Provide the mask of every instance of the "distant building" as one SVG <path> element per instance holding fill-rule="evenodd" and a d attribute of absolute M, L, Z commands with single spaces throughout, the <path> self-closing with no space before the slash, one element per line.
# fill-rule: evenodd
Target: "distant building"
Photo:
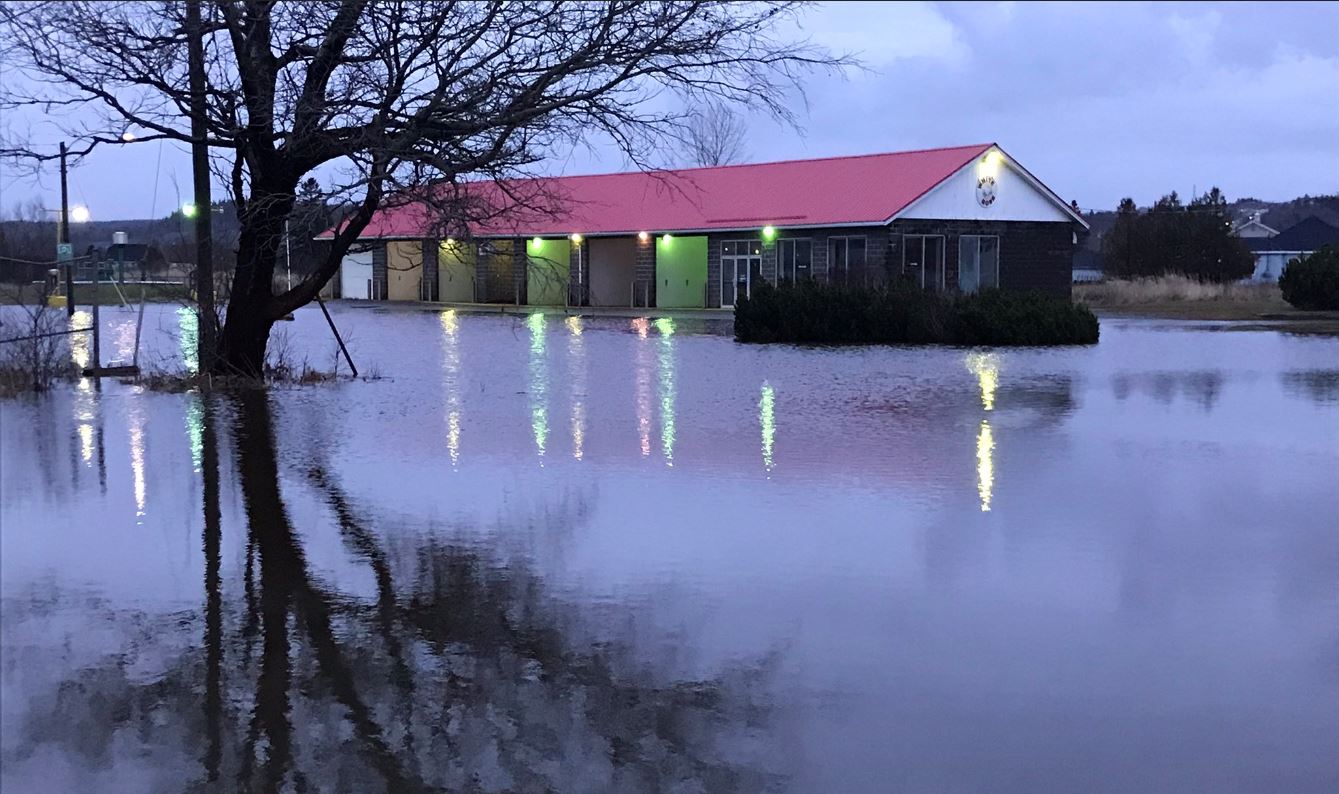
<path fill-rule="evenodd" d="M 493 211 L 489 217 L 457 230 L 441 229 L 428 208 L 410 203 L 378 211 L 359 237 L 364 250 L 350 252 L 342 262 L 341 289 L 344 298 L 553 305 L 728 309 L 760 283 L 808 279 L 843 284 L 879 284 L 902 279 L 932 291 L 969 292 L 989 288 L 1037 290 L 1069 297 L 1076 237 L 1088 224 L 1064 201 L 993 143 L 975 146 L 658 172 L 637 172 L 465 184 L 468 198 Z"/>
<path fill-rule="evenodd" d="M 1277 236 L 1279 231 L 1261 222 L 1261 212 L 1255 211 L 1247 221 L 1235 223 L 1231 232 L 1233 236 L 1250 239 L 1259 238 L 1271 238 Z"/>
<path fill-rule="evenodd" d="M 1315 217 L 1310 217 L 1272 237 L 1249 238 L 1245 241 L 1255 256 L 1255 270 L 1251 278 L 1255 281 L 1277 281 L 1289 261 L 1312 253 L 1325 245 L 1339 246 L 1339 229 Z"/>
<path fill-rule="evenodd" d="M 1105 277 L 1101 256 L 1099 252 L 1085 248 L 1080 248 L 1075 251 L 1072 274 L 1074 283 L 1082 283 L 1102 281 Z"/>

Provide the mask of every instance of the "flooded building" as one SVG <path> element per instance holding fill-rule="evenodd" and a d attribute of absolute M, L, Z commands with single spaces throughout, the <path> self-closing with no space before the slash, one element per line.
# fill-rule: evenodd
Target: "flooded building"
<path fill-rule="evenodd" d="M 996 144 L 681 170 L 543 178 L 509 183 L 479 182 L 463 186 L 487 220 L 454 223 L 414 204 L 379 211 L 360 237 L 360 250 L 347 256 L 340 279 L 345 298 L 551 306 L 729 308 L 759 283 L 811 279 L 834 283 L 873 285 L 904 278 L 928 290 L 970 292 L 985 288 L 1028 289 L 1069 296 L 1076 234 L 1087 225 L 1067 204 Z"/>

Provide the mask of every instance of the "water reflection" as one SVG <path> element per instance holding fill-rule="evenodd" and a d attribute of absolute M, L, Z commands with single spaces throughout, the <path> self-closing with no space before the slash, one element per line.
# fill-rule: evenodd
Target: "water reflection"
<path fill-rule="evenodd" d="M 1280 377 L 1285 389 L 1292 394 L 1304 396 L 1317 403 L 1324 404 L 1339 404 L 1339 370 L 1303 370 L 1282 373 Z"/>
<path fill-rule="evenodd" d="M 582 317 L 577 316 L 569 316 L 565 323 L 568 329 L 569 377 L 571 389 L 571 415 L 570 420 L 572 440 L 572 453 L 575 460 L 582 460 L 584 456 L 584 448 L 586 417 L 585 410 L 586 376 L 587 363 L 583 333 Z"/>
<path fill-rule="evenodd" d="M 996 390 L 998 386 L 999 364 L 999 355 L 995 353 L 972 353 L 967 356 L 966 363 L 968 370 L 977 376 L 983 410 L 990 411 L 994 408 Z"/>
<path fill-rule="evenodd" d="M 440 323 L 443 330 L 444 368 L 443 376 L 446 393 L 447 423 L 447 444 L 449 457 L 453 468 L 459 465 L 461 428 L 461 359 L 459 333 L 459 318 L 455 309 L 448 309 L 440 314 Z"/>
<path fill-rule="evenodd" d="M 982 512 L 990 512 L 994 483 L 994 466 L 993 457 L 995 446 L 994 437 L 990 424 L 987 419 L 982 419 L 977 433 L 976 446 L 978 493 L 980 501 L 980 508 Z"/>
<path fill-rule="evenodd" d="M 68 336 L 72 361 L 79 370 L 87 369 L 91 360 L 91 331 L 83 333 L 73 333 Z M 80 328 L 90 328 L 92 324 L 92 315 L 88 310 L 77 309 L 68 319 L 68 328 L 72 330 Z M 88 388 L 88 379 L 81 379 L 78 385 L 82 388 Z"/>
<path fill-rule="evenodd" d="M 177 309 L 178 334 L 177 335 L 180 357 L 188 374 L 196 374 L 199 370 L 198 347 L 198 325 L 199 319 L 194 309 L 184 306 Z"/>
<path fill-rule="evenodd" d="M 204 449 L 204 440 L 203 436 L 204 426 L 203 418 L 204 410 L 201 396 L 197 393 L 192 395 L 186 410 L 185 421 L 193 471 L 199 474 L 202 470 Z"/>
<path fill-rule="evenodd" d="M 141 402 L 130 403 L 128 421 L 129 443 L 131 470 L 133 485 L 133 494 L 136 507 L 136 524 L 142 524 L 145 515 L 147 496 L 147 488 L 145 464 L 145 408 Z"/>
<path fill-rule="evenodd" d="M 994 434 L 988 418 L 981 418 L 976 437 L 976 469 L 977 489 L 981 512 L 990 512 L 994 486 L 994 455 L 995 445 Z M 982 409 L 987 412 L 994 411 L 999 383 L 999 354 L 993 353 L 972 353 L 967 356 L 966 363 L 968 370 L 977 376 Z"/>
<path fill-rule="evenodd" d="M 649 457 L 651 452 L 651 419 L 650 352 L 645 342 L 649 333 L 650 324 L 648 318 L 640 317 L 631 320 L 631 327 L 638 334 L 639 342 L 635 345 L 634 358 L 634 394 L 640 452 L 643 457 Z"/>
<path fill-rule="evenodd" d="M 549 429 L 547 400 L 549 387 L 546 351 L 547 315 L 538 312 L 529 315 L 527 322 L 530 332 L 530 353 L 529 366 L 530 382 L 529 391 L 531 411 L 531 425 L 535 446 L 541 462 L 546 452 Z"/>
<path fill-rule="evenodd" d="M 774 466 L 773 452 L 775 439 L 775 397 L 773 387 L 765 381 L 761 388 L 761 394 L 759 402 L 759 419 L 761 434 L 761 447 L 762 459 L 765 469 L 770 472 Z"/>
<path fill-rule="evenodd" d="M 657 350 L 662 454 L 668 467 L 674 466 L 674 451 L 676 436 L 676 393 L 675 380 L 674 321 L 670 318 L 658 318 L 654 325 L 661 335 Z"/>
<path fill-rule="evenodd" d="M 228 526 L 222 519 L 217 411 L 207 402 L 202 406 L 204 602 L 200 614 L 144 613 L 50 589 L 6 612 L 6 634 L 43 622 L 53 608 L 76 608 L 134 648 L 113 647 L 52 684 L 21 691 L 27 707 L 5 771 L 20 787 L 40 781 L 52 752 L 81 770 L 90 791 L 133 780 L 140 791 L 196 790 L 204 784 L 234 790 L 297 791 L 651 791 L 771 791 L 782 783 L 780 755 L 759 748 L 773 745 L 769 697 L 777 659 L 732 664 L 717 675 L 678 680 L 652 655 L 634 654 L 633 640 L 610 628 L 628 623 L 603 609 L 592 623 L 577 605 L 555 596 L 525 558 L 409 532 L 392 539 L 374 530 L 334 475 L 318 465 L 298 467 L 333 519 L 351 563 L 363 567 L 376 587 L 370 598 L 347 595 L 316 575 L 283 495 L 268 395 L 250 391 L 234 397 L 232 431 L 245 523 L 245 571 L 241 588 L 227 586 L 223 570 Z M 556 513 L 560 523 L 586 512 Z"/>
<path fill-rule="evenodd" d="M 1223 387 L 1223 374 L 1216 370 L 1201 371 L 1119 372 L 1112 377 L 1113 394 L 1120 400 L 1124 400 L 1134 393 L 1142 393 L 1165 405 L 1170 404 L 1180 395 L 1199 405 L 1205 413 L 1213 411 Z"/>

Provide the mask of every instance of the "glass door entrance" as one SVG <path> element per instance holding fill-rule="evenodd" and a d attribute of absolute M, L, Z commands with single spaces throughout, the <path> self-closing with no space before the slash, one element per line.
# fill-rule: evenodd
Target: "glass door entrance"
<path fill-rule="evenodd" d="M 721 270 L 721 308 L 733 307 L 738 299 L 749 297 L 751 284 L 761 279 L 761 243 L 754 241 L 722 241 Z"/>

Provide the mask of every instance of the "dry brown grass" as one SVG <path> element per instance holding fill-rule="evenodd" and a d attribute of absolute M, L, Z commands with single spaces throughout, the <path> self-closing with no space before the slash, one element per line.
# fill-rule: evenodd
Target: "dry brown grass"
<path fill-rule="evenodd" d="M 1112 313 L 1178 319 L 1230 320 L 1255 319 L 1268 315 L 1291 315 L 1297 312 L 1283 300 L 1278 285 L 1265 283 L 1224 283 L 1202 282 L 1183 276 L 1170 275 L 1161 277 L 1126 280 L 1117 279 L 1094 283 L 1074 284 L 1073 298 L 1095 309 Z"/>
<path fill-rule="evenodd" d="M 1203 282 L 1180 275 L 1169 275 L 1128 280 L 1118 279 L 1086 284 L 1078 284 L 1074 286 L 1075 297 L 1094 306 L 1124 306 L 1155 303 L 1204 301 L 1243 303 L 1277 302 L 1278 306 L 1286 308 L 1277 285 L 1266 283 L 1223 283 Z"/>

